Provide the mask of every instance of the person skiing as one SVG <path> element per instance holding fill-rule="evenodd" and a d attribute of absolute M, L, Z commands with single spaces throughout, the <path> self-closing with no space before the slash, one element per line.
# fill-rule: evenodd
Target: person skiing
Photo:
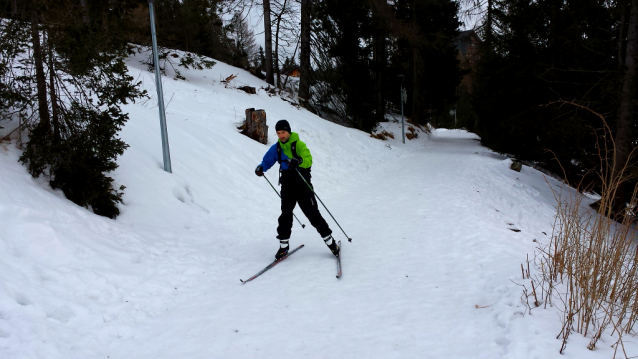
<path fill-rule="evenodd" d="M 335 256 L 339 256 L 339 249 L 331 234 L 331 230 L 319 211 L 314 193 L 311 189 L 311 176 L 312 156 L 305 143 L 299 140 L 299 134 L 292 132 L 289 122 L 282 119 L 275 124 L 276 131 L 278 138 L 278 142 L 270 147 L 264 156 L 262 162 L 256 167 L 255 174 L 262 177 L 277 161 L 280 165 L 280 174 L 279 183 L 281 187 L 281 214 L 278 220 L 277 237 L 280 243 L 280 247 L 275 256 L 277 260 L 287 255 L 293 222 L 293 210 L 297 203 L 310 222 L 317 230 L 328 247 Z"/>

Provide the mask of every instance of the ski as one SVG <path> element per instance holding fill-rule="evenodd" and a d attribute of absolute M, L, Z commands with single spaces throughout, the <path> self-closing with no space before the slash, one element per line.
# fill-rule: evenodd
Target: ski
<path fill-rule="evenodd" d="M 263 269 L 253 276 L 245 280 L 240 279 L 241 282 L 244 283 L 250 282 L 278 264 L 303 247 L 304 247 L 304 244 L 301 244 L 300 246 L 291 251 L 285 256 L 279 259 L 274 261 Z"/>
<path fill-rule="evenodd" d="M 336 256 L 337 264 L 337 273 L 336 278 L 340 278 L 342 274 L 341 265 L 341 241 L 339 241 L 338 244 L 339 252 L 339 254 L 340 255 Z"/>

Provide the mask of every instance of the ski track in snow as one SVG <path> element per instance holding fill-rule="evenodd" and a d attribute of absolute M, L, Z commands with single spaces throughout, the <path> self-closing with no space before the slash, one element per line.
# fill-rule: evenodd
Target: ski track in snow
<path fill-rule="evenodd" d="M 129 61 L 130 73 L 142 81 L 152 100 L 126 106 L 131 118 L 121 136 L 131 146 L 118 161 L 120 167 L 113 175 L 117 183 L 126 185 L 122 214 L 116 221 L 99 217 L 69 202 L 42 179 L 33 179 L 17 161 L 20 153 L 12 145 L 0 152 L 0 358 L 544 358 L 611 358 L 613 338 L 605 336 L 595 351 L 585 350 L 588 339 L 573 333 L 564 356 L 559 354 L 559 314 L 556 308 L 533 310 L 530 316 L 522 299 L 520 266 L 536 250 L 537 242 L 548 242 L 556 203 L 549 186 L 560 189 L 560 183 L 526 166 L 520 173 L 509 170 L 510 161 L 480 146 L 477 136 L 460 130 L 435 130 L 403 145 L 399 139 L 381 142 L 362 132 L 337 126 L 267 94 L 249 95 L 218 83 L 220 78 L 238 73 L 233 86 L 266 84 L 242 71 L 219 62 L 212 70 L 183 72 L 189 81 L 164 80 L 173 174 L 164 173 L 152 76 L 144 70 L 140 54 Z M 306 244 L 301 250 L 250 284 L 239 283 L 270 263 L 278 247 L 275 231 L 280 201 L 267 183 L 252 173 L 268 147 L 240 135 L 236 129 L 248 107 L 267 109 L 270 144 L 275 140 L 274 122 L 286 118 L 314 154 L 313 179 L 315 190 L 354 242 L 349 243 L 324 208 L 320 208 L 338 240 L 342 240 L 343 278 L 335 279 L 335 260 L 299 209 L 294 211 L 307 228 L 294 224 L 291 245 Z M 392 121 L 382 126 L 397 135 L 401 130 Z M 266 174 L 276 184 L 276 166 Z M 629 339 L 628 348 L 636 353 L 636 345 Z"/>

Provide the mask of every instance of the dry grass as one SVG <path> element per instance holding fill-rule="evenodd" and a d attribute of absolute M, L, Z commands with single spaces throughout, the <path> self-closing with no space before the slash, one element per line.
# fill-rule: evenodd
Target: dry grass
<path fill-rule="evenodd" d="M 412 119 L 408 118 L 407 123 L 419 129 L 423 132 L 425 133 L 429 133 L 431 132 L 429 127 L 421 125 L 413 121 Z M 411 131 L 409 128 L 407 129 L 410 131 Z"/>
<path fill-rule="evenodd" d="M 406 133 L 406 138 L 408 138 L 410 140 L 417 138 L 418 138 L 418 132 L 416 132 L 416 130 L 413 126 L 409 126 L 408 129 L 408 131 L 410 132 Z"/>
<path fill-rule="evenodd" d="M 616 350 L 622 349 L 624 353 L 623 334 L 633 333 L 633 327 L 638 317 L 638 252 L 636 244 L 636 228 L 632 223 L 633 218 L 629 214 L 619 223 L 607 216 L 582 209 L 587 207 L 580 205 L 583 197 L 578 194 L 570 194 L 567 199 L 560 197 L 554 228 L 550 244 L 542 248 L 536 263 L 540 266 L 541 275 L 532 282 L 534 296 L 537 292 L 536 286 L 540 287 L 543 293 L 541 300 L 547 305 L 557 301 L 562 310 L 562 328 L 559 335 L 563 340 L 560 352 L 565 349 L 569 335 L 574 331 L 590 338 L 589 349 L 593 350 L 607 328 L 617 335 Z M 610 206 L 609 195 L 603 194 L 602 206 Z M 543 303 L 535 298 L 535 306 L 539 306 Z M 635 191 L 632 204 L 636 204 Z"/>
<path fill-rule="evenodd" d="M 612 214 L 612 203 L 620 184 L 628 180 L 628 166 L 619 173 L 613 173 L 613 148 L 609 151 L 604 144 L 611 132 L 605 123 L 599 154 L 600 167 L 597 172 L 602 184 L 600 206 L 597 213 L 582 203 L 584 197 L 577 192 L 569 189 L 560 193 L 554 192 L 558 205 L 550 244 L 539 247 L 540 251 L 534 262 L 540 273 L 531 280 L 532 294 L 524 287 L 524 297 L 530 309 L 529 300 L 534 299 L 533 307 L 555 305 L 562 310 L 562 328 L 557 338 L 562 338 L 561 353 L 565 350 L 568 338 L 573 333 L 579 333 L 590 339 L 587 349 L 594 350 L 604 333 L 615 337 L 614 358 L 621 353 L 628 359 L 623 340 L 626 335 L 634 335 L 633 327 L 638 319 L 638 251 L 634 212 L 627 211 L 619 217 Z M 638 188 L 635 188 L 628 208 L 636 208 Z M 529 269 L 522 266 L 523 278 L 530 279 Z"/>
<path fill-rule="evenodd" d="M 388 139 L 386 138 L 390 138 L 394 139 L 395 138 L 393 134 L 394 133 L 392 133 L 385 130 L 384 131 L 374 134 L 370 134 L 370 137 L 382 140 L 384 141 Z"/>

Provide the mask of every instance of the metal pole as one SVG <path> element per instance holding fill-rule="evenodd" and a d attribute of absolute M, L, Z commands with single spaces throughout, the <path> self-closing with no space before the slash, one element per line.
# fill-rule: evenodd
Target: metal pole
<path fill-rule="evenodd" d="M 335 222 L 342 231 L 350 243 L 351 241 L 352 243 L 352 238 L 348 237 L 344 230 L 343 230 L 339 224 L 320 198 L 316 193 L 312 187 L 306 180 L 303 176 L 299 171 L 298 169 L 295 169 L 296 171 L 300 176 L 312 192 L 317 198 Z"/>
<path fill-rule="evenodd" d="M 405 143 L 405 125 L 403 111 L 403 104 L 404 100 L 403 95 L 403 88 L 402 86 L 404 78 L 404 74 L 403 76 L 402 74 L 398 76 L 401 80 L 401 84 L 400 88 L 401 94 L 401 105 L 402 125 L 402 141 L 404 145 Z"/>
<path fill-rule="evenodd" d="M 401 86 L 401 105 L 402 123 L 402 139 L 404 145 L 405 143 L 405 124 L 403 112 L 403 89 Z"/>
<path fill-rule="evenodd" d="M 149 9 L 151 29 L 153 54 L 156 82 L 156 86 L 158 97 L 158 102 L 160 121 L 161 134 L 163 153 L 164 170 L 170 173 L 172 173 L 169 144 L 166 123 L 165 111 L 161 76 L 155 27 L 154 0 L 149 0 Z"/>

